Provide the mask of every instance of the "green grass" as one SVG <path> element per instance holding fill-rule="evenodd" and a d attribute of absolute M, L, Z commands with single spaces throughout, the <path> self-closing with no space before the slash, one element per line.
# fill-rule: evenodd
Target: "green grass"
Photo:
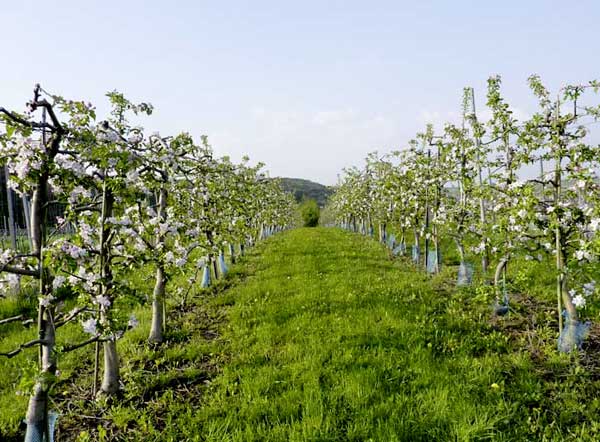
<path fill-rule="evenodd" d="M 84 392 L 89 388 L 89 375 L 68 375 L 56 389 L 66 394 L 57 404 L 63 412 L 61 432 L 65 440 L 226 441 L 564 441 L 600 440 L 600 382 L 594 367 L 581 363 L 582 355 L 557 355 L 552 325 L 537 320 L 547 316 L 543 299 L 536 317 L 518 305 L 508 318 L 490 321 L 490 291 L 474 288 L 456 290 L 451 282 L 455 269 L 447 267 L 443 274 L 431 279 L 403 260 L 391 260 L 383 246 L 364 237 L 335 229 L 311 228 L 288 231 L 264 242 L 242 260 L 225 283 L 209 292 L 201 291 L 185 309 L 172 306 L 167 345 L 156 348 L 145 345 L 148 318 L 147 307 L 139 307 L 143 326 L 120 341 L 125 389 L 122 400 L 111 404 L 92 402 Z M 8 404 L 14 393 L 7 384 L 0 384 L 0 404 Z M 0 428 L 15 429 L 2 407 Z M 16 369 L 0 358 L 0 375 Z M 171 287 L 186 284 L 183 276 L 171 283 Z M 67 370 L 77 367 L 77 360 L 67 360 Z M 22 405 L 12 404 L 12 413 Z"/>

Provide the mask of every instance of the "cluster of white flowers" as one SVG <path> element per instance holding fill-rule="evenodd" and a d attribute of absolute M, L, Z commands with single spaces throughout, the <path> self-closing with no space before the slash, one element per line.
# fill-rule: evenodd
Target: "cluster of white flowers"
<path fill-rule="evenodd" d="M 172 251 L 168 251 L 165 255 L 165 262 L 173 265 L 177 267 L 183 267 L 187 262 L 188 258 L 186 249 L 177 245 L 175 247 L 175 253 Z"/>
<path fill-rule="evenodd" d="M 481 241 L 478 245 L 472 248 L 473 253 L 477 254 L 481 254 L 482 253 L 485 251 L 486 245 L 485 241 Z"/>
<path fill-rule="evenodd" d="M 50 294 L 43 297 L 39 297 L 39 304 L 44 307 L 48 307 L 56 298 L 51 294 Z"/>
<path fill-rule="evenodd" d="M 143 140 L 143 134 L 139 132 L 135 132 L 137 133 L 134 133 L 128 137 L 128 142 L 132 144 L 138 144 L 142 142 Z"/>
<path fill-rule="evenodd" d="M 116 226 L 130 226 L 132 223 L 131 219 L 127 216 L 125 216 L 119 219 L 115 217 L 110 217 L 105 219 L 105 224 L 110 224 Z"/>
<path fill-rule="evenodd" d="M 509 190 L 515 190 L 519 189 L 525 185 L 525 182 L 523 181 L 518 180 L 509 184 L 508 187 Z"/>
<path fill-rule="evenodd" d="M 78 260 L 87 256 L 88 254 L 87 250 L 83 248 L 73 244 L 65 241 L 61 247 L 61 251 L 68 255 L 72 258 Z"/>
<path fill-rule="evenodd" d="M 6 249 L 1 251 L 0 256 L 0 265 L 5 265 L 12 261 L 17 253 L 14 250 L 10 249 Z"/>
<path fill-rule="evenodd" d="M 98 323 L 96 319 L 94 318 L 90 318 L 82 322 L 83 331 L 94 336 L 98 334 Z"/>
<path fill-rule="evenodd" d="M 575 251 L 574 255 L 578 262 L 579 261 L 591 261 L 593 257 L 593 255 L 589 250 L 585 249 L 580 249 Z"/>
<path fill-rule="evenodd" d="M 574 289 L 569 290 L 569 294 L 574 305 L 578 308 L 584 308 L 586 305 L 588 297 L 595 293 L 596 289 L 596 282 L 593 280 L 589 282 L 584 284 L 583 284 L 581 292 Z"/>
<path fill-rule="evenodd" d="M 71 191 L 69 195 L 68 200 L 70 204 L 74 204 L 83 198 L 90 198 L 91 196 L 91 192 L 83 187 L 83 186 L 78 185 L 80 186 L 77 186 Z"/>
<path fill-rule="evenodd" d="M 11 273 L 6 273 L 4 274 L 3 275 L 3 280 L 1 281 L 3 288 L 14 289 L 18 287 L 20 282 L 20 279 L 18 275 Z"/>
<path fill-rule="evenodd" d="M 56 164 L 64 170 L 69 171 L 75 175 L 75 176 L 82 177 L 90 175 L 84 166 L 81 161 L 76 160 L 66 155 L 58 154 L 55 159 Z M 57 188 L 53 186 L 56 191 Z"/>
<path fill-rule="evenodd" d="M 89 272 L 81 265 L 75 275 L 68 276 L 68 283 L 75 287 L 81 287 L 85 290 L 89 292 L 94 290 L 96 285 L 100 278 L 101 277 L 94 272 Z"/>
<path fill-rule="evenodd" d="M 64 285 L 66 281 L 66 277 L 65 277 L 61 275 L 58 275 L 54 277 L 53 282 L 53 289 L 55 290 L 63 286 Z"/>
<path fill-rule="evenodd" d="M 111 301 L 110 300 L 107 296 L 103 295 L 99 295 L 93 298 L 93 304 L 98 305 L 103 309 L 107 309 L 111 305 Z"/>
<path fill-rule="evenodd" d="M 85 245 L 89 246 L 93 246 L 94 242 L 94 237 L 98 233 L 90 225 L 83 221 L 78 222 L 78 230 L 79 234 L 83 241 Z"/>
<path fill-rule="evenodd" d="M 40 143 L 29 138 L 21 137 L 16 137 L 13 143 L 9 144 L 8 147 L 9 160 L 7 164 L 10 174 L 15 175 L 20 180 L 25 180 L 29 176 L 31 172 L 40 170 L 42 163 L 41 159 L 42 151 Z"/>

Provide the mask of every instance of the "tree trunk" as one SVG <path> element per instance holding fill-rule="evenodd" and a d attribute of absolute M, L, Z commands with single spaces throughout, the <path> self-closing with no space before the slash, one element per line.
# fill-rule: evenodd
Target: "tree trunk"
<path fill-rule="evenodd" d="M 151 328 L 148 340 L 152 343 L 161 343 L 163 340 L 163 335 L 165 316 L 165 299 L 166 277 L 164 267 L 162 262 L 157 262 L 156 277 L 153 294 L 152 311 Z M 160 220 L 164 222 L 166 218 L 166 212 L 168 193 L 163 183 L 159 193 L 158 206 L 158 215 Z M 156 244 L 157 248 L 164 248 L 165 238 L 163 234 L 158 233 L 156 237 Z"/>
<path fill-rule="evenodd" d="M 509 259 L 509 256 L 506 256 L 502 257 L 497 266 L 495 271 L 494 278 L 494 283 L 496 294 L 496 299 L 498 303 L 500 299 L 500 287 L 499 289 L 500 277 L 504 271 L 505 273 L 506 271 L 506 267 L 508 263 Z"/>
<path fill-rule="evenodd" d="M 231 259 L 231 263 L 234 264 L 235 264 L 235 252 L 234 245 L 233 243 L 229 243 L 229 250 Z"/>
<path fill-rule="evenodd" d="M 6 184 L 6 191 L 8 211 L 8 229 L 12 247 L 15 251 L 17 249 L 17 245 L 15 227 L 16 227 L 15 220 L 14 212 L 13 195 L 13 190 Z M 5 166 L 4 171 L 6 183 L 8 182 L 9 175 L 7 166 Z M 26 208 L 23 209 L 26 210 Z"/>
<path fill-rule="evenodd" d="M 107 395 L 114 395 L 119 391 L 120 385 L 119 360 L 116 340 L 112 339 L 103 343 L 104 357 L 104 368 L 103 379 L 100 392 Z"/>
<path fill-rule="evenodd" d="M 113 276 L 109 256 L 109 250 L 110 246 L 109 241 L 111 227 L 106 225 L 104 221 L 113 215 L 114 196 L 111 190 L 104 185 L 104 191 L 102 213 L 102 224 L 100 252 L 102 284 L 101 291 L 103 295 L 108 296 L 112 300 L 111 292 Z M 119 370 L 119 360 L 117 352 L 116 340 L 110 340 L 103 343 L 104 361 L 104 368 L 103 379 L 100 390 L 101 394 L 111 395 L 116 393 L 119 389 L 120 385 Z M 104 310 L 101 314 L 101 322 L 108 321 L 107 314 Z"/>
<path fill-rule="evenodd" d="M 418 265 L 420 264 L 420 236 L 418 232 L 417 228 L 414 228 L 414 250 L 411 254 L 411 257 L 414 263 Z"/>
<path fill-rule="evenodd" d="M 455 238 L 455 242 L 457 246 L 457 249 L 459 253 L 460 258 L 460 262 L 463 263 L 465 260 L 465 250 L 461 239 L 457 238 Z"/>
<path fill-rule="evenodd" d="M 211 254 L 210 259 L 212 263 L 212 264 L 214 275 L 215 280 L 217 280 L 219 279 L 219 275 L 218 268 L 217 259 L 214 259 Z"/>
<path fill-rule="evenodd" d="M 384 221 L 384 223 L 380 223 L 380 242 L 385 243 L 387 239 L 387 235 L 386 228 L 387 230 L 387 225 Z"/>
<path fill-rule="evenodd" d="M 41 360 L 42 374 L 34 386 L 33 393 L 30 398 L 26 418 L 27 426 L 25 442 L 36 442 L 42 440 L 43 435 L 47 433 L 48 424 L 47 419 L 49 403 L 49 391 L 52 385 L 48 383 L 48 374 L 51 379 L 56 373 L 56 363 L 54 354 L 55 338 L 55 334 L 54 321 L 52 320 L 50 312 L 40 305 L 40 309 L 44 309 L 42 325 L 40 332 L 40 336 L 45 342 L 41 346 Z"/>
<path fill-rule="evenodd" d="M 480 156 L 481 142 L 480 138 L 476 135 L 475 140 L 477 148 L 477 173 L 480 190 L 483 188 L 483 182 L 481 160 Z M 489 252 L 486 239 L 484 236 L 485 249 L 482 255 L 481 263 L 482 267 L 482 271 L 484 275 L 487 273 L 489 262 Z M 485 200 L 482 194 L 479 199 L 480 221 L 482 227 L 486 225 L 486 211 Z M 473 115 L 477 122 L 475 100 L 474 93 L 474 89 L 471 87 L 471 100 Z"/>
<path fill-rule="evenodd" d="M 30 233 L 32 245 L 32 254 L 37 256 L 41 253 L 43 238 L 44 213 L 45 211 L 44 207 L 47 199 L 47 185 L 46 181 L 47 177 L 43 177 L 38 181 L 38 185 L 33 194 L 31 208 Z"/>
<path fill-rule="evenodd" d="M 156 279 L 153 294 L 152 311 L 151 328 L 148 339 L 150 343 L 163 343 L 163 337 L 164 309 L 165 298 L 166 276 L 162 265 L 160 263 L 156 270 Z"/>

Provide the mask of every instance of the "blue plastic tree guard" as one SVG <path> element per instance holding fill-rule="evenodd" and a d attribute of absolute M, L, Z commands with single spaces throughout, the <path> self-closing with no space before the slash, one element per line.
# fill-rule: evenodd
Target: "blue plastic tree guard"
<path fill-rule="evenodd" d="M 391 234 L 387 239 L 387 246 L 392 250 L 394 250 L 396 243 L 396 239 L 394 234 Z"/>
<path fill-rule="evenodd" d="M 471 285 L 474 272 L 474 267 L 472 263 L 465 262 L 461 262 L 458 270 L 457 285 L 460 286 L 466 286 Z"/>
<path fill-rule="evenodd" d="M 589 321 L 582 323 L 580 321 L 572 319 L 565 309 L 562 314 L 565 318 L 564 327 L 558 339 L 558 351 L 565 353 L 569 353 L 576 349 L 580 349 L 585 339 L 588 335 L 591 324 Z"/>
<path fill-rule="evenodd" d="M 201 285 L 202 288 L 206 288 L 210 286 L 211 282 L 210 267 L 206 264 L 203 268 L 203 273 Z"/>
<path fill-rule="evenodd" d="M 419 264 L 420 260 L 420 249 L 418 245 L 413 245 L 412 248 L 412 260 L 415 264 Z"/>
<path fill-rule="evenodd" d="M 28 422 L 25 438 L 25 442 L 54 442 L 54 436 L 56 425 L 59 415 L 56 411 L 50 411 L 48 414 L 48 431 L 49 439 L 46 439 L 44 432 L 44 426 L 42 422 L 39 426 Z"/>
<path fill-rule="evenodd" d="M 497 298 L 495 301 L 493 307 L 493 311 L 494 315 L 499 316 L 503 316 L 509 313 L 509 299 L 508 292 L 506 286 L 505 281 L 503 281 L 502 287 L 503 295 L 503 299 L 501 304 Z"/>
<path fill-rule="evenodd" d="M 226 275 L 227 274 L 229 270 L 227 265 L 226 265 L 223 253 L 220 253 L 218 259 L 219 269 L 222 275 Z"/>
<path fill-rule="evenodd" d="M 395 256 L 402 256 L 406 254 L 406 246 L 404 243 L 400 243 L 395 247 L 393 248 L 392 253 Z M 414 256 L 413 259 L 414 261 Z"/>
<path fill-rule="evenodd" d="M 441 266 L 438 261 L 441 257 L 439 252 L 436 250 L 429 250 L 428 252 L 427 267 L 427 272 L 430 273 L 434 273 L 441 268 Z"/>

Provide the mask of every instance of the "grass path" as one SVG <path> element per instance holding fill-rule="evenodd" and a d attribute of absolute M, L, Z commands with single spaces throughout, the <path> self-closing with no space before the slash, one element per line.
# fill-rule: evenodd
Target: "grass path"
<path fill-rule="evenodd" d="M 220 441 L 276 440 L 281 441 L 423 441 L 504 439 L 502 434 L 517 409 L 507 402 L 502 390 L 506 373 L 502 372 L 506 341 L 501 335 L 482 336 L 470 319 L 447 313 L 453 302 L 433 291 L 432 284 L 408 265 L 391 261 L 380 244 L 342 231 L 318 228 L 295 230 L 272 239 L 259 258 L 253 258 L 249 264 L 255 267 L 245 283 L 230 290 L 218 303 L 233 303 L 225 336 L 230 361 L 212 385 L 208 401 L 196 417 L 197 431 L 209 440 Z M 527 360 L 517 355 L 510 360 L 512 371 L 520 371 L 527 383 Z"/>
<path fill-rule="evenodd" d="M 171 299 L 167 342 L 158 348 L 147 344 L 149 305 L 136 307 L 141 326 L 119 341 L 124 389 L 121 399 L 113 403 L 95 402 L 91 396 L 92 352 L 82 349 L 60 360 L 63 375 L 55 390 L 56 409 L 61 410 L 59 436 L 61 441 L 185 441 L 238 442 L 267 441 L 600 441 L 600 377 L 577 362 L 579 357 L 556 354 L 554 330 L 542 325 L 549 313 L 542 307 L 537 320 L 516 310 L 497 324 L 490 323 L 490 293 L 476 288 L 456 290 L 451 271 L 431 279 L 402 260 L 391 260 L 385 247 L 372 240 L 336 229 L 295 229 L 275 236 L 257 246 L 234 267 L 229 278 L 211 290 L 195 293 L 184 306 Z M 25 397 L 14 395 L 21 368 L 35 363 L 35 352 L 27 352 L 12 360 L 0 360 L 0 440 L 23 440 L 17 428 L 25 409 Z M 0 347 L 10 347 L 30 333 L 6 327 Z M 186 274 L 171 280 L 169 290 L 188 287 Z M 141 272 L 137 275 L 141 292 L 151 290 L 151 280 Z M 81 328 L 75 325 L 64 333 L 66 339 L 80 340 Z"/>

